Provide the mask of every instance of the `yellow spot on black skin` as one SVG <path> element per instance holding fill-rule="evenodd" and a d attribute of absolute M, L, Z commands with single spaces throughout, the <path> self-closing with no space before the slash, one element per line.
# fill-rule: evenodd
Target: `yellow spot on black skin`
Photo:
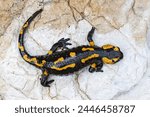
<path fill-rule="evenodd" d="M 24 47 L 19 44 L 21 43 L 18 43 L 18 48 L 22 51 L 24 51 Z"/>
<path fill-rule="evenodd" d="M 74 52 L 70 52 L 70 56 L 72 57 L 76 56 L 76 53 Z"/>
<path fill-rule="evenodd" d="M 96 64 L 94 62 L 91 66 L 92 68 L 96 68 Z"/>
<path fill-rule="evenodd" d="M 28 59 L 28 56 L 26 55 L 23 56 L 23 57 L 26 61 L 30 62 L 32 60 Z"/>
<path fill-rule="evenodd" d="M 53 53 L 50 49 L 48 52 L 48 55 L 51 55 Z"/>
<path fill-rule="evenodd" d="M 53 63 L 56 64 L 60 62 L 64 61 L 64 58 L 62 57 L 59 58 Z"/>
<path fill-rule="evenodd" d="M 24 55 L 23 57 L 25 61 L 26 59 L 26 61 L 31 63 L 32 61 L 36 66 L 40 67 L 44 67 L 42 66 L 47 62 L 44 60 L 42 60 L 42 63 L 38 63 L 37 58 L 35 58 L 35 57 L 30 59 L 30 57 L 29 59 L 27 55 Z"/>
<path fill-rule="evenodd" d="M 23 25 L 23 29 L 24 28 L 28 27 L 28 22 L 27 22 Z"/>
<path fill-rule="evenodd" d="M 108 45 L 103 45 L 102 48 L 105 49 L 110 49 L 114 47 L 113 45 L 107 44 Z"/>
<path fill-rule="evenodd" d="M 114 51 L 119 51 L 120 50 L 117 46 L 116 48 L 115 46 Z"/>
<path fill-rule="evenodd" d="M 84 63 L 89 60 L 93 58 L 95 58 L 99 57 L 99 54 L 93 54 L 93 55 L 86 57 L 88 58 L 81 59 L 81 62 Z"/>
<path fill-rule="evenodd" d="M 20 31 L 21 36 L 22 35 L 24 31 L 24 28 L 29 27 L 27 26 L 29 25 L 27 21 L 23 26 Z"/>
<path fill-rule="evenodd" d="M 72 64 L 70 64 L 60 68 L 56 67 L 57 66 L 52 66 L 51 69 L 54 69 L 59 71 L 66 70 L 68 68 L 74 68 L 76 64 L 74 63 Z"/>
<path fill-rule="evenodd" d="M 46 70 L 42 73 L 46 76 L 48 76 L 48 72 Z"/>
<path fill-rule="evenodd" d="M 45 64 L 47 62 L 44 60 L 42 60 L 42 63 Z"/>
<path fill-rule="evenodd" d="M 94 48 L 82 48 L 82 51 L 94 51 Z"/>
<path fill-rule="evenodd" d="M 90 46 L 94 46 L 95 45 L 93 41 L 89 42 L 90 44 Z"/>
<path fill-rule="evenodd" d="M 113 61 L 116 62 L 119 60 L 119 56 L 118 58 L 113 58 Z"/>
<path fill-rule="evenodd" d="M 21 36 L 23 33 L 23 29 L 21 29 L 20 32 Z"/>
<path fill-rule="evenodd" d="M 46 62 L 45 60 L 42 60 L 42 63 L 38 63 L 36 60 L 35 63 L 38 67 L 43 67 Z"/>
<path fill-rule="evenodd" d="M 103 57 L 102 60 L 104 63 L 109 64 L 113 64 L 113 61 L 112 60 L 107 58 L 108 57 Z"/>
<path fill-rule="evenodd" d="M 103 57 L 102 60 L 104 63 L 109 64 L 113 64 L 119 60 L 119 56 L 118 58 L 108 59 L 107 57 Z"/>

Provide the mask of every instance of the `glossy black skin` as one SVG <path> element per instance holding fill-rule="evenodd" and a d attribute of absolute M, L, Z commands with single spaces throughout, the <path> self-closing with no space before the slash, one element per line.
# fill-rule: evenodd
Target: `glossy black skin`
<path fill-rule="evenodd" d="M 98 72 L 103 72 L 102 67 L 105 60 L 101 60 L 105 57 L 107 57 L 109 61 L 113 62 L 111 64 L 115 63 L 122 59 L 123 58 L 123 54 L 120 50 L 114 51 L 115 46 L 111 47 L 113 48 L 106 49 L 96 46 L 93 41 L 92 38 L 95 29 L 93 26 L 90 32 L 88 33 L 87 40 L 89 41 L 90 45 L 84 45 L 69 49 L 67 46 L 72 44 L 67 42 L 70 40 L 69 38 L 65 39 L 63 38 L 53 45 L 48 54 L 40 56 L 33 56 L 29 55 L 25 49 L 24 44 L 23 37 L 24 39 L 24 32 L 25 34 L 27 28 L 31 22 L 38 14 L 42 12 L 42 9 L 41 9 L 37 11 L 26 21 L 26 22 L 23 26 L 20 32 L 19 39 L 18 44 L 19 42 L 19 49 L 20 53 L 24 60 L 30 64 L 31 64 L 40 69 L 43 71 L 41 79 L 41 85 L 43 85 L 45 87 L 49 87 L 52 82 L 54 82 L 54 80 L 48 80 L 48 78 L 49 74 L 62 75 L 68 75 L 68 74 L 76 72 L 85 67 L 91 65 L 89 69 L 89 73 L 90 71 L 91 73 L 95 71 Z M 73 56 L 69 55 L 73 52 L 74 53 Z M 117 58 L 118 59 L 114 61 L 113 58 Z M 58 61 L 58 59 L 62 59 L 64 60 Z M 63 50 L 59 51 L 57 50 L 61 49 Z M 84 51 L 83 50 L 83 49 L 88 49 Z M 69 68 L 68 66 L 69 64 Z"/>

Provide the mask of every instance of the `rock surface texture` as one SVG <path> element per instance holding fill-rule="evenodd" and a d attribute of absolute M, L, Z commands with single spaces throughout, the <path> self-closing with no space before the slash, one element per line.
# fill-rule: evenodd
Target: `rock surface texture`
<path fill-rule="evenodd" d="M 150 0 L 76 0 L 1 0 L 0 3 L 0 99 L 58 99 L 56 100 L 65 99 L 150 99 L 150 58 L 149 54 L 150 48 Z M 50 75 L 50 79 L 55 79 L 55 81 L 50 88 L 45 88 L 41 86 L 39 78 L 40 80 L 41 71 L 27 63 L 20 56 L 17 45 L 18 45 L 18 39 L 19 31 L 24 22 L 36 11 L 41 8 L 45 9 L 32 23 L 25 36 L 25 46 L 31 55 L 37 55 L 46 54 L 50 47 L 61 38 L 71 38 L 72 47 L 89 44 L 86 39 L 87 34 L 93 25 L 97 29 L 94 35 L 95 44 L 101 46 L 109 43 L 120 47 L 124 54 L 123 60 L 113 65 L 104 65 L 103 70 L 105 72 L 89 73 L 87 67 L 76 73 L 68 76 L 58 76 Z"/>

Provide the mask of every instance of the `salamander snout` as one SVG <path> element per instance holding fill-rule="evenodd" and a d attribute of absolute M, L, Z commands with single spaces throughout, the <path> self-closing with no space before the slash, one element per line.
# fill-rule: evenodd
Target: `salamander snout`
<path fill-rule="evenodd" d="M 120 59 L 123 59 L 123 54 L 120 50 Z"/>

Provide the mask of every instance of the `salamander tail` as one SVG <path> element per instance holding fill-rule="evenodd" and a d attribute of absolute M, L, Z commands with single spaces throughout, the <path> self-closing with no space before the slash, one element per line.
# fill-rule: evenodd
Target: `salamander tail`
<path fill-rule="evenodd" d="M 37 15 L 43 11 L 41 8 L 40 10 L 36 11 L 24 24 L 21 29 L 19 34 L 18 47 L 21 55 L 23 59 L 27 62 L 31 64 L 37 66 L 36 63 L 37 65 L 37 61 L 36 58 L 29 55 L 24 46 L 24 35 L 27 29 L 32 21 Z"/>

